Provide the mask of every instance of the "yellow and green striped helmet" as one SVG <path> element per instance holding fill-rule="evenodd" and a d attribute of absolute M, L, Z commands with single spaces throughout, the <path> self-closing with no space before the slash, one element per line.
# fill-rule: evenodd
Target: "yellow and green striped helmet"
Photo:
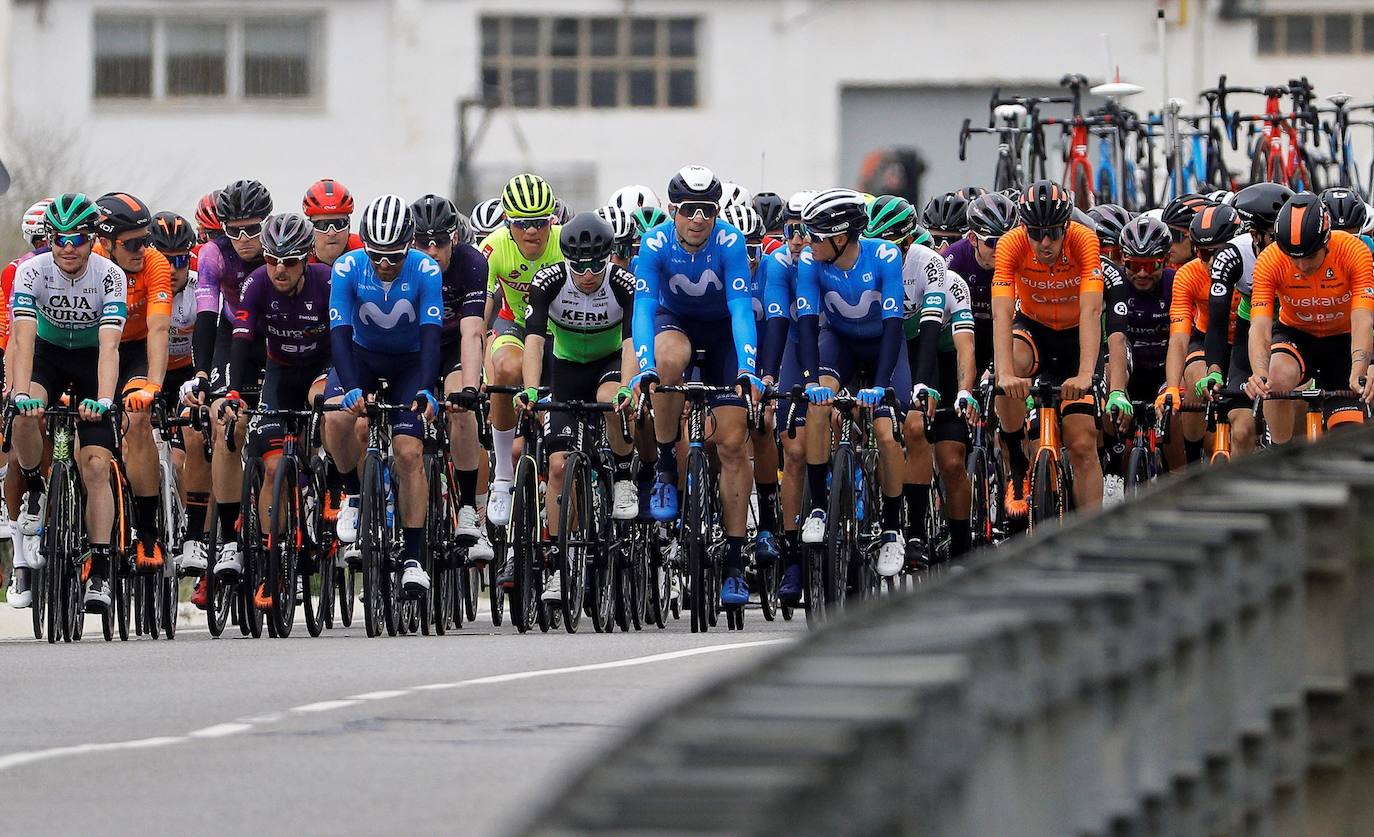
<path fill-rule="evenodd" d="M 551 188 L 543 178 L 530 173 L 524 173 L 511 178 L 503 190 L 501 200 L 503 209 L 508 218 L 537 218 L 552 215 L 555 210 L 555 197 Z"/>

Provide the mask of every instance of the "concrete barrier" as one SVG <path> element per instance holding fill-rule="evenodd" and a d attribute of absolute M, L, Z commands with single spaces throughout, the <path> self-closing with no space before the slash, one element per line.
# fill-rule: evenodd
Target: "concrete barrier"
<path fill-rule="evenodd" d="M 750 674 L 704 688 L 638 728 L 591 764 L 523 833 L 545 837 L 576 834 L 1021 835 L 1357 835 L 1374 833 L 1374 432 L 1360 431 L 1312 445 L 1269 451 L 1224 468 L 1204 468 L 1167 480 L 1130 503 L 1074 519 L 1060 530 L 991 550 L 909 594 L 879 599 L 775 655 Z"/>

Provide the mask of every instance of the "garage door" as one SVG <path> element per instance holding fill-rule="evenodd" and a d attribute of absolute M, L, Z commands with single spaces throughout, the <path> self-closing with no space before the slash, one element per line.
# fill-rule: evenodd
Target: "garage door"
<path fill-rule="evenodd" d="M 925 166 L 919 192 L 921 198 L 973 184 L 991 186 L 996 159 L 996 137 L 976 136 L 970 140 L 966 162 L 958 161 L 958 133 L 964 118 L 971 118 L 974 125 L 986 125 L 991 86 L 971 87 L 906 87 L 894 88 L 848 87 L 841 90 L 841 178 L 848 183 L 857 183 L 861 169 L 872 152 L 891 148 L 912 149 Z M 1051 96 L 1063 93 L 1059 87 L 1008 84 L 1003 89 L 1006 94 Z M 1050 143 L 1050 167 L 1054 171 L 1058 134 L 1051 132 L 1047 137 Z M 1046 105 L 1046 112 L 1057 115 L 1068 111 L 1068 105 Z M 1085 109 L 1098 104 L 1085 97 Z"/>

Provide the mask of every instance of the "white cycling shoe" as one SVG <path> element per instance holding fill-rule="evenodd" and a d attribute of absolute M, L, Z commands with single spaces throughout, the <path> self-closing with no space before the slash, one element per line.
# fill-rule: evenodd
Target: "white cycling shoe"
<path fill-rule="evenodd" d="M 195 540 L 188 540 L 184 542 L 178 565 L 182 571 L 194 571 L 202 574 L 207 566 L 206 548 L 203 542 Z"/>
<path fill-rule="evenodd" d="M 495 527 L 504 527 L 509 523 L 512 510 L 512 484 L 508 481 L 497 481 L 492 484 L 487 503 L 487 514 L 489 522 Z"/>
<path fill-rule="evenodd" d="M 557 603 L 561 602 L 561 579 L 559 573 L 555 573 L 549 576 L 548 580 L 541 596 L 542 601 L 547 602 Z"/>
<path fill-rule="evenodd" d="M 430 577 L 417 561 L 412 560 L 405 563 L 401 581 L 403 590 L 408 596 L 419 596 L 430 589 Z"/>
<path fill-rule="evenodd" d="M 356 495 L 345 495 L 336 520 L 336 534 L 340 542 L 348 544 L 354 543 L 357 539 L 360 514 L 360 497 Z"/>
<path fill-rule="evenodd" d="M 224 543 L 220 548 L 219 554 L 215 563 L 214 572 L 216 576 L 221 576 L 241 573 L 243 568 L 238 542 Z"/>
<path fill-rule="evenodd" d="M 613 502 L 612 517 L 617 520 L 630 520 L 638 517 L 639 507 L 638 488 L 633 480 L 626 479 L 615 481 L 613 489 Z"/>
<path fill-rule="evenodd" d="M 899 533 L 894 530 L 884 530 L 881 535 L 881 543 L 876 562 L 876 569 L 879 575 L 885 577 L 892 577 L 898 574 L 905 564 L 905 546 Z"/>
<path fill-rule="evenodd" d="M 478 539 L 483 534 L 477 511 L 474 506 L 464 505 L 458 511 L 455 535 L 460 545 L 470 545 Z"/>
<path fill-rule="evenodd" d="M 819 544 L 824 542 L 827 521 L 825 511 L 814 508 L 803 523 L 801 535 L 801 542 L 808 544 Z"/>

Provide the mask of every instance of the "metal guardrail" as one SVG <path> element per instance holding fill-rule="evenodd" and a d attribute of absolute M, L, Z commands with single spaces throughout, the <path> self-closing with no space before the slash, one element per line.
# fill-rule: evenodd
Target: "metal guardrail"
<path fill-rule="evenodd" d="M 772 656 L 748 674 L 703 688 L 639 727 L 594 761 L 523 833 L 545 837 L 576 834 L 1017 835 L 1354 835 L 1374 832 L 1374 432 L 1359 431 L 1315 444 L 1268 451 L 1223 468 L 1205 468 L 1168 481 L 1132 502 L 1073 520 L 1059 531 L 987 552 L 911 595 L 883 598 Z"/>

